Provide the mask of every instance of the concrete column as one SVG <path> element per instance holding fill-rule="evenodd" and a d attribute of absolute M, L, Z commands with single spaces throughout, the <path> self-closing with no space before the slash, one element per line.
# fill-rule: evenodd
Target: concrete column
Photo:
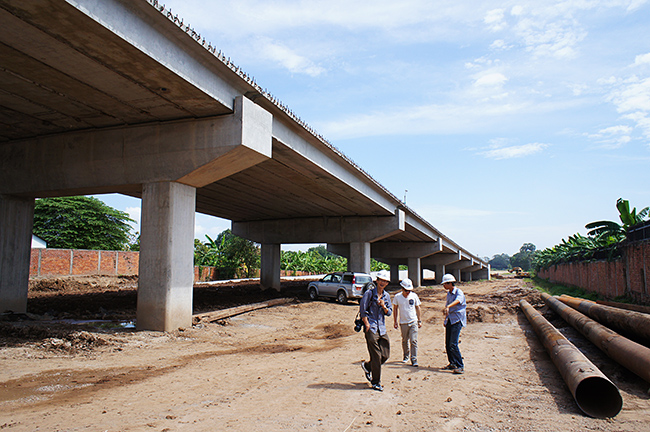
<path fill-rule="evenodd" d="M 390 264 L 390 280 L 391 284 L 397 284 L 400 282 L 399 269 L 399 264 Z"/>
<path fill-rule="evenodd" d="M 11 311 L 15 313 L 26 313 L 27 307 L 31 245 L 31 239 L 34 215 L 34 198 L 22 198 L 0 195 L 0 312 Z"/>
<path fill-rule="evenodd" d="M 348 271 L 357 272 L 369 273 L 371 268 L 370 263 L 370 257 L 371 247 L 369 242 L 350 242 L 350 256 L 348 260 Z"/>
<path fill-rule="evenodd" d="M 414 287 L 418 287 L 421 286 L 421 275 L 422 275 L 420 258 L 408 258 L 408 275 L 412 282 Z"/>
<path fill-rule="evenodd" d="M 483 279 L 488 280 L 490 280 L 490 267 L 488 264 L 488 266 L 481 269 L 473 273 L 473 279 L 479 280 Z"/>
<path fill-rule="evenodd" d="M 194 187 L 172 182 L 159 182 L 143 184 L 142 202 L 141 247 L 139 265 L 139 279 L 137 307 L 137 329 L 146 330 L 170 331 L 182 327 L 188 327 L 192 325 L 193 273 L 193 249 L 196 191 Z"/>
<path fill-rule="evenodd" d="M 461 270 L 460 268 L 458 269 L 450 270 L 449 273 L 453 275 L 458 282 L 462 281 L 462 277 Z"/>
<path fill-rule="evenodd" d="M 440 284 L 442 283 L 442 279 L 445 273 L 445 265 L 443 264 L 437 264 L 439 265 L 435 265 L 435 280 L 436 284 Z"/>
<path fill-rule="evenodd" d="M 271 288 L 280 291 L 281 287 L 281 245 L 274 243 L 261 243 L 261 268 L 260 281 L 263 289 Z"/>

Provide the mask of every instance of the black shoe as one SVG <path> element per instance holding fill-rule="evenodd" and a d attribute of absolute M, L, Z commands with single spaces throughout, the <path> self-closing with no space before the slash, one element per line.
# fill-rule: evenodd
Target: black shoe
<path fill-rule="evenodd" d="M 371 371 L 370 371 L 366 368 L 365 361 L 362 361 L 361 366 L 364 372 L 366 378 L 370 383 L 371 381 Z"/>
<path fill-rule="evenodd" d="M 449 364 L 442 369 L 444 370 L 453 370 L 457 368 L 451 364 Z"/>
<path fill-rule="evenodd" d="M 458 368 L 453 369 L 452 373 L 455 374 L 463 374 L 464 372 L 464 368 L 460 367 Z"/>
<path fill-rule="evenodd" d="M 378 391 L 382 392 L 383 390 L 383 386 L 379 383 L 372 385 L 372 389 Z"/>

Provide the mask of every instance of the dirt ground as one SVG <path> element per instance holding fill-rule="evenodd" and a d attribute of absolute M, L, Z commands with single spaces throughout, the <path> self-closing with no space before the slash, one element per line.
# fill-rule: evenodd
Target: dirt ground
<path fill-rule="evenodd" d="M 129 278 L 113 279 L 91 278 L 84 280 L 43 280 L 31 282 L 28 315 L 1 316 L 0 330 L 0 430 L 21 431 L 295 431 L 650 431 L 650 407 L 649 384 L 617 365 L 546 308 L 524 280 L 511 278 L 459 284 L 467 296 L 469 324 L 461 333 L 461 349 L 467 366 L 465 375 L 454 375 L 442 368 L 447 364 L 442 323 L 443 289 L 437 286 L 415 290 L 423 301 L 423 324 L 419 337 L 419 369 L 402 364 L 399 330 L 390 329 L 391 358 L 383 367 L 384 392 L 371 391 L 359 364 L 367 355 L 363 335 L 352 330 L 357 304 L 340 305 L 329 301 L 308 301 L 305 281 L 283 282 L 282 292 L 262 291 L 254 284 L 231 284 L 194 287 L 195 313 L 259 302 L 276 297 L 294 298 L 290 304 L 253 311 L 213 323 L 201 321 L 190 328 L 169 333 L 138 331 L 129 328 L 135 317 L 137 279 Z M 593 419 L 582 413 L 517 305 L 522 297 L 540 310 L 618 386 L 624 401 L 622 410 L 614 419 Z"/>

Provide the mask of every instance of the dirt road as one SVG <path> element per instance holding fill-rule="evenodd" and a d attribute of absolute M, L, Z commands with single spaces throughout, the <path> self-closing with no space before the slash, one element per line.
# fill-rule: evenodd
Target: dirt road
<path fill-rule="evenodd" d="M 190 329 L 170 333 L 140 332 L 73 325 L 58 325 L 28 322 L 0 323 L 0 429 L 10 431 L 216 431 L 299 431 L 650 431 L 650 400 L 647 383 L 614 363 L 551 313 L 541 309 L 620 389 L 624 402 L 623 411 L 611 420 L 590 419 L 581 412 L 524 316 L 516 308 L 521 297 L 540 308 L 539 295 L 518 278 L 460 284 L 468 299 L 469 324 L 461 333 L 461 349 L 467 366 L 465 375 L 453 375 L 441 368 L 447 364 L 442 323 L 443 290 L 438 287 L 416 289 L 423 302 L 424 324 L 420 332 L 419 369 L 401 363 L 399 332 L 390 328 L 392 357 L 383 368 L 384 392 L 371 391 L 359 365 L 367 353 L 362 334 L 353 332 L 352 323 L 358 308 L 356 304 L 342 305 L 326 301 L 308 302 L 304 282 L 291 285 L 284 293 L 273 294 L 233 287 L 195 289 L 195 309 L 208 310 L 216 305 L 251 303 L 273 296 L 298 296 L 291 304 L 251 312 L 216 323 L 201 322 Z M 84 303 L 83 286 L 76 295 L 65 295 L 65 289 L 35 291 L 34 313 L 69 317 L 75 312 L 86 318 L 134 318 L 135 310 L 133 287 L 127 284 L 103 290 L 112 301 L 93 304 L 93 293 Z M 61 311 L 67 304 L 70 310 L 65 316 Z"/>

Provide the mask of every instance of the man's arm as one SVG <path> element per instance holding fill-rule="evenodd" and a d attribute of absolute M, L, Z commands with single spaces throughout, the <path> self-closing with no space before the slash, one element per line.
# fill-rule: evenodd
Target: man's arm
<path fill-rule="evenodd" d="M 399 308 L 398 306 L 395 310 L 394 319 L 394 328 L 397 329 L 398 327 L 398 322 Z M 394 303 L 393 303 L 394 305 L 396 304 Z"/>

